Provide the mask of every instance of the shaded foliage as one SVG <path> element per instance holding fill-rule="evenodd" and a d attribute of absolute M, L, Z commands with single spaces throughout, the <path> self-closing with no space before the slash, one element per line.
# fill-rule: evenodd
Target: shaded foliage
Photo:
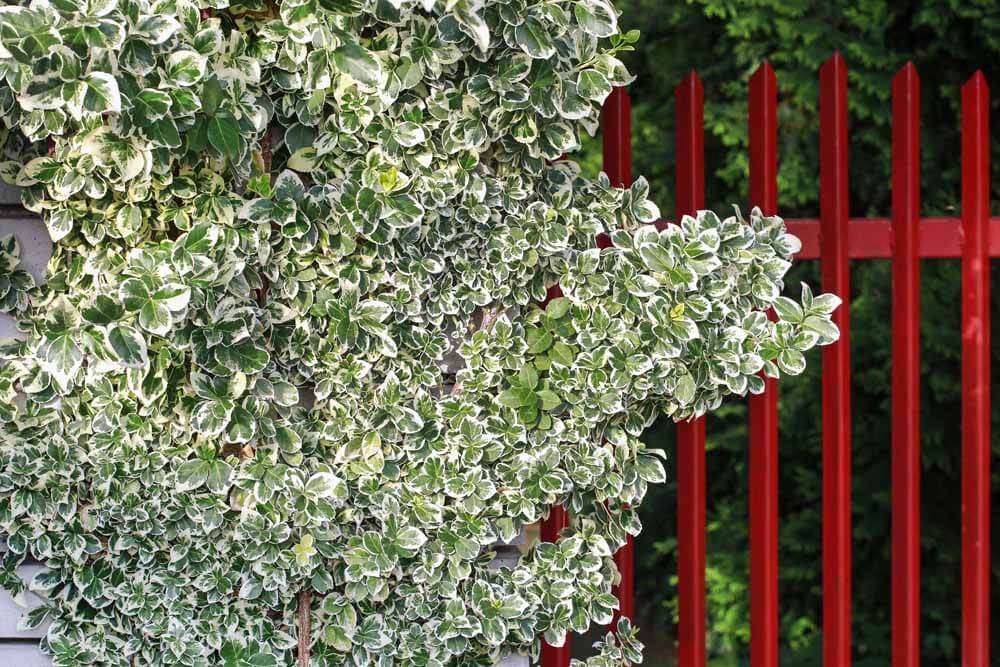
<path fill-rule="evenodd" d="M 959 86 L 979 67 L 996 90 L 1000 75 L 1000 15 L 992 1 L 935 0 L 900 2 L 885 0 L 810 2 L 724 0 L 666 3 L 649 0 L 617 0 L 626 27 L 643 31 L 635 53 L 625 60 L 639 78 L 632 88 L 635 171 L 649 176 L 654 194 L 666 212 L 672 211 L 674 163 L 673 89 L 686 73 L 697 68 L 705 87 L 706 202 L 716 208 L 747 201 L 747 79 L 766 56 L 776 70 L 779 89 L 779 207 L 785 215 L 815 217 L 818 212 L 818 69 L 834 50 L 842 51 L 849 69 L 851 216 L 890 215 L 891 77 L 908 60 L 915 62 L 922 79 L 922 191 L 924 215 L 959 215 Z M 958 664 L 960 622 L 960 271 L 958 262 L 941 260 L 922 263 L 922 429 L 923 491 L 922 542 L 923 573 L 922 649 L 925 666 Z M 890 359 L 891 268 L 888 262 L 855 262 L 852 270 L 854 618 L 856 665 L 887 665 L 890 633 Z M 781 561 L 780 578 L 783 660 L 785 665 L 817 665 L 821 650 L 821 404 L 818 353 L 806 374 L 781 387 Z M 749 636 L 746 431 L 743 406 L 728 406 L 708 420 L 708 579 L 710 643 L 721 664 L 745 664 Z M 642 514 L 647 529 L 638 542 L 638 597 L 644 612 L 669 633 L 675 613 L 675 522 L 662 519 L 675 516 L 674 469 L 669 465 L 670 486 L 654 490 Z M 661 424 L 646 439 L 674 452 L 673 425 Z M 1000 195 L 1000 142 L 992 142 L 993 199 Z M 1000 96 L 993 94 L 991 126 L 1000 127 Z M 586 166 L 599 169 L 599 146 L 591 143 Z M 819 268 L 814 264 L 793 269 L 817 281 Z M 999 337 L 993 337 L 994 369 L 1000 365 Z M 644 627 L 646 640 L 655 643 L 648 620 Z M 994 289 L 994 322 L 1000 304 Z M 994 436 L 994 453 L 1000 453 L 1000 439 Z M 1000 585 L 993 584 L 995 609 Z"/>

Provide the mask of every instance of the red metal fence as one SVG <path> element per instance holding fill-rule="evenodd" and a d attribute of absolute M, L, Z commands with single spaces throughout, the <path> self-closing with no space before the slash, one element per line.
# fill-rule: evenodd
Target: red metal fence
<path fill-rule="evenodd" d="M 804 241 L 798 260 L 820 260 L 823 290 L 838 294 L 845 303 L 833 316 L 842 333 L 839 342 L 823 350 L 822 383 L 823 417 L 823 666 L 844 667 L 851 664 L 851 517 L 850 292 L 848 262 L 852 259 L 892 259 L 892 378 L 891 453 L 892 667 L 917 667 L 920 649 L 920 258 L 960 258 L 962 262 L 962 667 L 989 667 L 990 465 L 989 260 L 1000 255 L 1000 219 L 989 216 L 989 91 L 981 71 L 974 74 L 962 88 L 961 146 L 962 182 L 961 218 L 920 218 L 920 80 L 912 63 L 903 67 L 892 81 L 892 218 L 849 218 L 847 68 L 839 52 L 820 68 L 820 218 L 787 220 L 790 231 Z M 778 418 L 776 383 L 768 381 L 764 394 L 749 398 L 751 667 L 777 667 L 779 654 L 778 579 Z M 676 468 L 678 488 L 678 654 L 680 667 L 705 667 L 706 658 L 705 549 L 705 419 L 678 425 Z M 777 213 L 777 81 L 771 66 L 764 62 L 749 81 L 749 203 L 768 213 Z M 704 207 L 703 88 L 694 71 L 676 88 L 676 217 Z M 625 186 L 631 182 L 630 100 L 624 89 L 616 89 L 606 104 L 602 125 L 605 169 L 614 185 Z M 623 579 L 617 590 L 623 616 L 634 616 L 631 542 L 615 556 Z M 542 667 L 566 667 L 570 660 L 569 640 L 563 648 L 543 646 Z M 555 540 L 568 517 L 559 507 L 542 526 L 542 540 Z"/>

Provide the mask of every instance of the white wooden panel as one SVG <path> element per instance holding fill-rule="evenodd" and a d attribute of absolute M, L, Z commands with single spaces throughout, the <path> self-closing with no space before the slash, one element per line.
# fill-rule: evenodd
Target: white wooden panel
<path fill-rule="evenodd" d="M 45 268 L 54 248 L 44 224 L 39 219 L 24 216 L 10 219 L 0 219 L 0 237 L 12 234 L 18 239 L 21 249 L 21 268 L 31 273 L 37 283 L 41 284 L 45 282 Z M 16 329 L 13 319 L 4 313 L 0 313 L 0 340 L 19 338 L 23 335 Z"/>
<path fill-rule="evenodd" d="M 48 626 L 48 623 L 27 632 L 17 630 L 18 623 L 22 615 L 41 604 L 41 599 L 33 593 L 27 591 L 23 596 L 26 607 L 16 603 L 7 591 L 0 590 L 0 638 L 36 639 L 44 636 Z M 42 569 L 42 565 L 26 565 L 19 569 L 22 579 L 30 584 L 32 578 Z M 1 661 L 0 666 L 5 665 Z"/>
<path fill-rule="evenodd" d="M 19 268 L 27 270 L 39 284 L 44 283 L 45 279 L 45 268 L 54 248 L 45 225 L 40 219 L 24 215 L 13 218 L 0 219 L 0 237 L 12 234 L 18 239 L 21 249 L 21 264 Z"/>
<path fill-rule="evenodd" d="M 20 188 L 8 185 L 0 180 L 0 204 L 11 205 L 21 205 L 21 192 Z"/>
<path fill-rule="evenodd" d="M 36 642 L 23 642 L 0 643 L 0 667 L 51 667 L 52 663 L 49 657 L 41 653 Z"/>

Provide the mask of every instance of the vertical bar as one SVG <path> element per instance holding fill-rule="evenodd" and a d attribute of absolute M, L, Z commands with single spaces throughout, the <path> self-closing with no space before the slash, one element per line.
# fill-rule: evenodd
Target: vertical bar
<path fill-rule="evenodd" d="M 631 103 L 629 95 L 625 88 L 616 87 L 604 103 L 602 123 L 603 157 L 603 168 L 609 177 L 612 185 L 616 187 L 628 187 L 632 184 Z"/>
<path fill-rule="evenodd" d="M 540 539 L 545 542 L 558 542 L 560 531 L 568 525 L 569 514 L 563 505 L 551 506 L 548 518 L 542 521 L 540 529 Z M 568 667 L 571 659 L 572 648 L 571 635 L 567 634 L 564 644 L 559 647 L 550 646 L 543 638 L 541 650 L 541 667 Z"/>
<path fill-rule="evenodd" d="M 749 517 L 750 525 L 751 659 L 751 667 L 777 667 L 779 626 L 778 613 L 778 427 L 777 386 L 774 380 L 765 378 L 765 393 L 749 397 L 750 450 L 749 454 L 750 494 Z M 749 88 L 750 199 L 752 205 L 760 207 L 765 214 L 775 214 L 777 205 L 777 90 L 775 73 L 766 60 L 751 78 Z"/>
<path fill-rule="evenodd" d="M 705 588 L 706 518 L 705 424 L 704 417 L 677 424 L 678 528 L 678 595 L 679 613 L 678 638 L 679 664 L 688 667 L 706 667 L 706 611 Z M 684 214 L 691 215 L 704 206 L 704 169 L 703 86 L 698 76 L 693 70 L 675 89 L 676 135 L 676 203 L 678 221 Z"/>
<path fill-rule="evenodd" d="M 824 667 L 846 667 L 851 661 L 851 498 L 850 403 L 849 312 L 849 288 L 847 260 L 848 178 L 847 153 L 847 70 L 841 54 L 835 53 L 820 69 L 821 249 L 823 288 L 840 296 L 845 302 L 834 314 L 833 320 L 841 329 L 840 341 L 824 349 L 822 390 L 823 406 L 823 585 Z"/>
<path fill-rule="evenodd" d="M 892 314 L 892 437 L 891 443 L 892 547 L 892 667 L 918 667 L 920 662 L 920 376 L 920 272 L 919 249 L 920 199 L 920 82 L 915 66 L 909 61 L 895 76 L 892 83 L 892 223 L 893 237 Z"/>
<path fill-rule="evenodd" d="M 632 184 L 631 107 L 630 98 L 625 88 L 617 87 L 604 103 L 602 123 L 603 151 L 603 167 L 613 186 L 625 188 Z M 619 601 L 619 608 L 614 617 L 611 628 L 615 628 L 620 617 L 634 618 L 634 539 L 628 535 L 626 544 L 615 554 L 615 562 L 621 577 L 620 584 L 613 590 Z"/>
<path fill-rule="evenodd" d="M 963 549 L 962 588 L 962 667 L 988 667 L 990 643 L 989 627 L 990 527 L 990 302 L 988 239 L 989 209 L 989 91 L 982 73 L 977 71 L 962 88 L 962 345 L 963 349 L 962 374 L 962 527 Z"/>

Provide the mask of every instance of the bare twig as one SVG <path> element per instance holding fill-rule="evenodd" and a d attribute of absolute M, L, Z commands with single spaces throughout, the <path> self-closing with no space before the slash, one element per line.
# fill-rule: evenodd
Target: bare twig
<path fill-rule="evenodd" d="M 311 613 L 312 593 L 308 588 L 303 590 L 299 593 L 298 600 L 298 608 L 297 612 L 298 620 L 298 667 L 308 667 L 310 662 L 311 628 Z"/>
<path fill-rule="evenodd" d="M 494 306 L 483 310 L 483 316 L 478 328 L 474 328 L 470 333 L 474 333 L 477 330 L 481 330 L 486 331 L 506 312 L 504 308 L 500 303 Z M 452 396 L 456 396 L 462 391 L 462 383 L 456 380 L 456 382 L 452 387 L 450 394 Z"/>

